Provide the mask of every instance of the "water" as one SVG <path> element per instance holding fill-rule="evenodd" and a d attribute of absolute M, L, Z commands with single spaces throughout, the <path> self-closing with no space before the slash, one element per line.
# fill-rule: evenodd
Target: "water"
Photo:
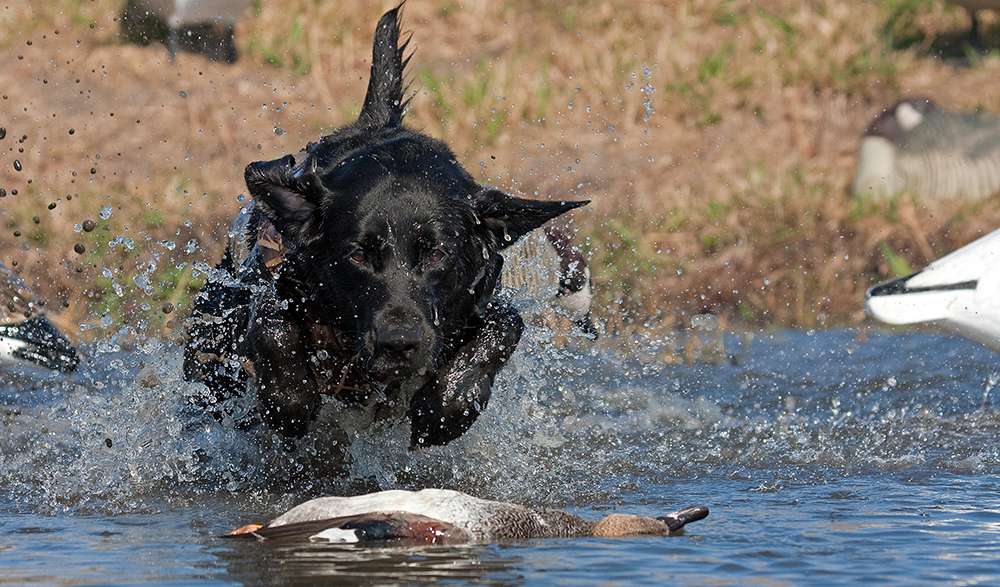
<path fill-rule="evenodd" d="M 682 583 L 687 584 L 916 583 L 998 584 L 1000 574 L 1000 398 L 989 392 L 1000 376 L 998 356 L 963 339 L 926 333 L 875 334 L 864 340 L 853 330 L 759 334 L 751 341 L 729 340 L 733 364 L 665 365 L 655 343 L 639 339 L 543 351 L 545 336 L 535 331 L 510 364 L 483 419 L 457 444 L 408 454 L 405 430 L 387 429 L 344 437 L 319 433 L 292 448 L 263 431 L 237 432 L 185 406 L 184 395 L 199 390 L 178 381 L 179 351 L 170 345 L 148 342 L 138 348 L 120 348 L 113 342 L 88 349 L 92 366 L 68 383 L 33 373 L 7 373 L 0 394 L 0 582 L 53 584 L 308 584 L 324 577 L 340 584 L 384 582 L 406 584 L 447 580 L 495 584 Z M 216 537 L 239 524 L 263 520 L 304 499 L 324 493 L 354 493 L 387 487 L 449 486 L 485 497 L 562 507 L 592 517 L 611 511 L 654 514 L 694 503 L 711 506 L 711 516 L 676 538 L 538 540 L 507 544 L 409 549 L 271 545 Z"/>

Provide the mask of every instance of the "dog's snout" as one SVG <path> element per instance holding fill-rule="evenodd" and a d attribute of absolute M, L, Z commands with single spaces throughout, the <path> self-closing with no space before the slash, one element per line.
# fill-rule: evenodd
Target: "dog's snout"
<path fill-rule="evenodd" d="M 392 355 L 399 359 L 408 359 L 425 343 L 426 333 L 419 315 L 415 312 L 396 307 L 385 312 L 378 317 L 375 325 L 374 340 L 377 354 Z"/>
<path fill-rule="evenodd" d="M 392 327 L 378 331 L 376 337 L 376 345 L 381 349 L 385 351 L 402 355 L 408 355 L 419 347 L 423 339 L 422 332 L 417 328 L 412 326 L 408 327 L 404 326 L 402 327 Z"/>

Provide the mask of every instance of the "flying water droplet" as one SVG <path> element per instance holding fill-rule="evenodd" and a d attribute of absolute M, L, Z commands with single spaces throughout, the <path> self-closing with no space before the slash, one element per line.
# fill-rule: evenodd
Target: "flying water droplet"
<path fill-rule="evenodd" d="M 146 295 L 152 295 L 153 291 L 148 275 L 141 274 L 133 276 L 133 281 L 137 287 L 143 291 Z"/>
<path fill-rule="evenodd" d="M 652 100 L 652 94 L 655 93 L 655 88 L 652 82 L 652 72 L 648 66 L 642 65 L 641 67 L 645 83 L 639 90 L 643 95 L 642 105 L 643 109 L 642 121 L 647 123 L 653 115 L 654 111 Z"/>
<path fill-rule="evenodd" d="M 113 207 L 110 205 L 105 205 L 100 208 L 99 214 L 99 218 L 103 220 L 108 220 L 112 216 L 113 212 Z"/>
<path fill-rule="evenodd" d="M 115 238 L 108 242 L 109 249 L 114 250 L 120 246 L 129 251 L 134 250 L 135 246 L 134 240 L 130 238 L 122 236 L 116 236 Z"/>

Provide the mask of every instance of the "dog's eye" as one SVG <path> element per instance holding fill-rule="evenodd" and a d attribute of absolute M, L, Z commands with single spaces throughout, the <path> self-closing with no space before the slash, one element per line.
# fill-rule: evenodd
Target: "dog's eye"
<path fill-rule="evenodd" d="M 448 257 L 448 252 L 442 247 L 440 246 L 433 249 L 428 253 L 426 258 L 426 262 L 431 265 L 435 265 L 439 264 L 444 261 Z"/>
<path fill-rule="evenodd" d="M 349 253 L 348 258 L 353 262 L 359 265 L 363 265 L 367 261 L 367 257 L 363 249 L 358 248 Z"/>

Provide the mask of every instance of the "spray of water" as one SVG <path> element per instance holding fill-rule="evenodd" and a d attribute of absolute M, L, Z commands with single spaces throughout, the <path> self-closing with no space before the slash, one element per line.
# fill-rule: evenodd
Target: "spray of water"
<path fill-rule="evenodd" d="M 347 494 L 383 488 L 450 487 L 490 498 L 558 505 L 576 501 L 612 501 L 642 484 L 664 484 L 680 478 L 721 475 L 758 482 L 758 472 L 766 471 L 763 489 L 805 476 L 810 480 L 859 471 L 939 470 L 974 473 L 1000 471 L 1000 450 L 993 441 L 1000 432 L 1000 418 L 982 399 L 996 381 L 992 355 L 970 344 L 957 346 L 954 339 L 878 337 L 862 345 L 847 330 L 760 336 L 739 351 L 740 364 L 670 365 L 662 360 L 673 342 L 652 336 L 591 341 L 580 334 L 557 334 L 536 324 L 547 307 L 513 289 L 507 294 L 525 313 L 529 325 L 518 349 L 496 383 L 490 405 L 468 433 L 448 446 L 410 451 L 405 421 L 352 430 L 348 410 L 329 400 L 311 432 L 293 443 L 261 427 L 241 430 L 230 420 L 217 420 L 190 401 L 207 390 L 181 380 L 181 349 L 173 343 L 142 337 L 127 328 L 83 350 L 84 366 L 69 379 L 35 372 L 8 372 L 0 380 L 0 490 L 12 502 L 37 511 L 102 512 L 142 511 L 167 498 L 196 503 L 201 495 L 224 493 L 232 499 L 258 498 L 285 503 L 318 494 Z M 927 356 L 942 356 L 965 351 L 961 372 L 926 368 Z M 237 419 L 254 405 L 242 398 L 225 409 Z"/>

